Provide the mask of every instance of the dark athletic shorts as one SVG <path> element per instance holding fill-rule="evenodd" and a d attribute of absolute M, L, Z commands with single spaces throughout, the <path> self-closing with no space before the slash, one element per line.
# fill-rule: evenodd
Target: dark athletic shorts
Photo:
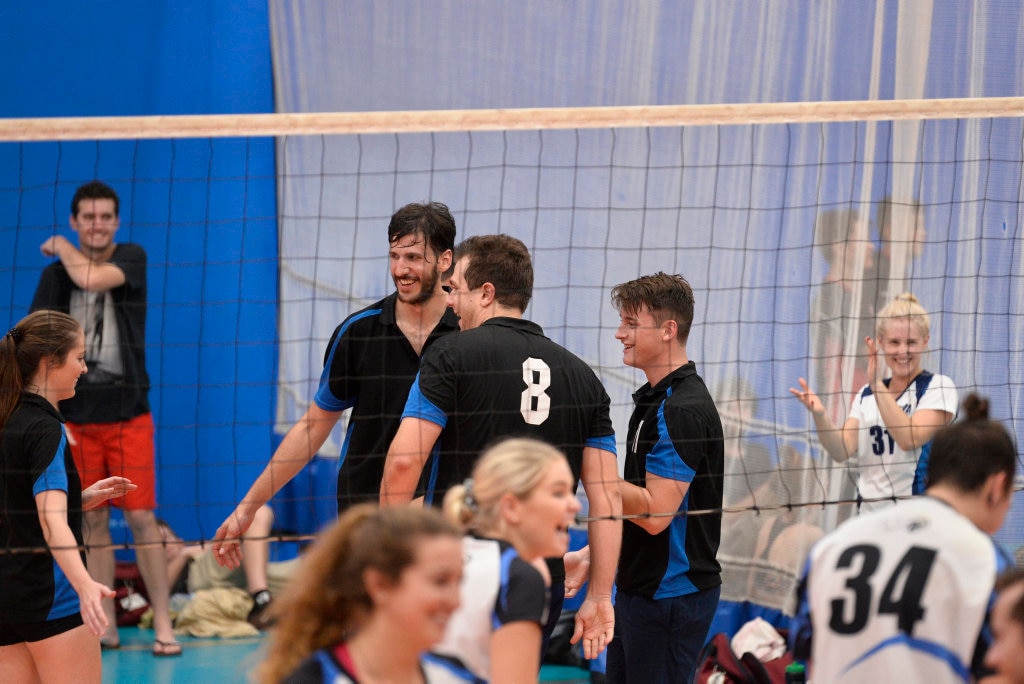
<path fill-rule="evenodd" d="M 7 624 L 0 624 L 0 646 L 7 646 L 22 643 L 40 641 L 71 630 L 84 624 L 80 612 L 66 617 L 37 623 Z"/>

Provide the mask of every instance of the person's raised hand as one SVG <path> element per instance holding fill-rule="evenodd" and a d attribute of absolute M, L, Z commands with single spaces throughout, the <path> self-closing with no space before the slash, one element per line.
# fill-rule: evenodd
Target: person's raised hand
<path fill-rule="evenodd" d="M 799 378 L 800 389 L 792 388 L 788 389 L 813 415 L 818 416 L 822 415 L 825 409 L 823 404 L 817 394 L 810 390 L 807 381 L 803 378 Z"/>
<path fill-rule="evenodd" d="M 874 393 L 887 391 L 883 381 L 883 368 L 878 359 L 878 348 L 877 341 L 870 337 L 866 337 L 865 341 L 867 352 L 867 374 L 869 385 Z"/>

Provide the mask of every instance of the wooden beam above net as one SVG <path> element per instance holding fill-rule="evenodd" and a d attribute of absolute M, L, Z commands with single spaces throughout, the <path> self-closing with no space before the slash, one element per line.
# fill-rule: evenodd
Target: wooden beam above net
<path fill-rule="evenodd" d="M 370 112 L 247 114 L 105 117 L 0 118 L 0 141 L 18 142 L 68 140 L 239 137 L 272 137 L 298 135 L 406 133 L 561 129 L 663 127 L 715 125 L 769 124 L 1014 117 L 1024 116 L 1024 97 L 970 98 L 693 105 L 404 111 Z"/>

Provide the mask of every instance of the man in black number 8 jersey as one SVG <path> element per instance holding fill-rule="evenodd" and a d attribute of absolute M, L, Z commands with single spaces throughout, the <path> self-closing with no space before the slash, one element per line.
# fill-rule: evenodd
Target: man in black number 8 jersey
<path fill-rule="evenodd" d="M 418 376 L 411 389 L 401 423 L 387 456 L 381 490 L 381 505 L 409 503 L 422 476 L 426 485 L 427 503 L 439 504 L 445 490 L 469 477 L 478 455 L 492 442 L 509 436 L 529 436 L 547 441 L 567 455 L 576 483 L 582 480 L 590 505 L 591 576 L 588 594 L 578 613 L 574 643 L 582 638 L 586 657 L 597 657 L 612 637 L 614 620 L 611 593 L 621 536 L 621 507 L 609 397 L 592 369 L 578 357 L 544 336 L 542 328 L 522 317 L 534 288 L 530 254 L 521 240 L 505 235 L 472 236 L 456 247 L 454 272 L 450 280 L 448 302 L 460 319 L 461 332 L 440 340 L 424 355 Z M 564 598 L 564 567 L 561 559 L 550 559 L 552 598 L 548 630 L 554 626 Z M 438 450 L 426 466 L 436 443 Z"/>

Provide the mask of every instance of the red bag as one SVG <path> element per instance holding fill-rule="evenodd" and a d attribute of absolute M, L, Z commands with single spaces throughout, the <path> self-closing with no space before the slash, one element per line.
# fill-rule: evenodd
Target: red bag
<path fill-rule="evenodd" d="M 124 561 L 117 561 L 115 571 L 114 589 L 115 593 L 115 611 L 118 626 L 133 626 L 139 624 L 143 615 L 149 607 L 148 595 L 140 572 L 136 563 Z"/>
<path fill-rule="evenodd" d="M 694 680 L 694 684 L 785 684 L 785 667 L 794 660 L 788 652 L 781 657 L 767 662 L 761 662 L 751 653 L 745 653 L 741 658 L 737 658 L 731 648 L 729 635 L 717 632 L 704 647 L 698 657 Z"/>

